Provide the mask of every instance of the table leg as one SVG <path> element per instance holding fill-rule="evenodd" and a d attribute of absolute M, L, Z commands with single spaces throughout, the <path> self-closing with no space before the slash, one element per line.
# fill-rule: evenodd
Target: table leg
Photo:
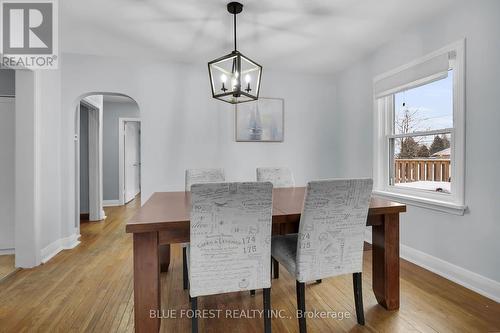
<path fill-rule="evenodd" d="M 134 308 L 135 332 L 159 332 L 161 320 L 158 315 L 161 308 L 159 265 L 159 257 L 158 232 L 151 232 L 149 233 L 133 233 L 133 240 L 134 272 Z M 151 316 L 151 311 L 157 311 L 152 313 L 157 316 Z"/>
<path fill-rule="evenodd" d="M 372 282 L 374 293 L 379 304 L 388 310 L 395 310 L 399 309 L 400 296 L 399 271 L 399 214 L 384 214 L 383 221 L 380 225 L 373 225 L 372 230 L 372 243 L 373 247 L 372 258 L 373 281 Z"/>
<path fill-rule="evenodd" d="M 170 244 L 163 244 L 159 246 L 160 264 L 160 272 L 164 273 L 168 271 L 169 266 L 170 262 Z"/>

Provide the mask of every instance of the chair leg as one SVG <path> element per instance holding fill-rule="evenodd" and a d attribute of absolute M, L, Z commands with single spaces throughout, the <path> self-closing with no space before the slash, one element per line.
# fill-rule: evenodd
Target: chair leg
<path fill-rule="evenodd" d="M 299 329 L 300 333 L 307 333 L 306 321 L 305 312 L 306 311 L 305 306 L 305 283 L 302 283 L 298 281 L 296 283 L 297 303 L 298 313 Z"/>
<path fill-rule="evenodd" d="M 192 323 L 192 333 L 198 333 L 198 319 L 196 314 L 198 308 L 197 297 L 193 297 L 192 299 L 191 297 L 191 307 L 193 312 Z"/>
<path fill-rule="evenodd" d="M 189 283 L 187 267 L 187 248 L 185 247 L 183 247 L 183 289 L 186 290 L 189 288 Z"/>
<path fill-rule="evenodd" d="M 250 290 L 250 292 L 251 296 L 255 296 L 256 292 L 255 290 Z"/>
<path fill-rule="evenodd" d="M 279 263 L 276 259 L 272 258 L 272 263 L 273 267 L 272 272 L 273 270 L 273 278 L 275 279 L 279 279 Z"/>
<path fill-rule="evenodd" d="M 263 297 L 264 317 L 264 332 L 267 333 L 271 333 L 271 290 L 270 288 L 266 288 L 264 289 L 263 290 Z"/>
<path fill-rule="evenodd" d="M 363 305 L 362 290 L 362 273 L 360 272 L 358 273 L 353 273 L 353 285 L 356 311 L 357 321 L 359 325 L 363 325 L 365 324 L 364 313 Z"/>

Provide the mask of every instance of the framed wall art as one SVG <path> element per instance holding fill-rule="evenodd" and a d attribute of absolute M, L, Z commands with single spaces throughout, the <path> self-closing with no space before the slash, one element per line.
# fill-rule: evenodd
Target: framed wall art
<path fill-rule="evenodd" d="M 260 97 L 257 101 L 238 104 L 235 107 L 235 137 L 237 142 L 284 142 L 284 99 L 280 98 L 270 98 Z"/>

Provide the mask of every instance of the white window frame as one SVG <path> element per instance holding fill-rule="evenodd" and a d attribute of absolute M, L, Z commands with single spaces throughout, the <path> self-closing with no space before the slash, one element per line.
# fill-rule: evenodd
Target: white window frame
<path fill-rule="evenodd" d="M 433 131 L 437 133 L 449 132 L 452 136 L 451 145 L 451 172 L 452 176 L 451 193 L 443 193 L 403 187 L 391 186 L 390 181 L 391 176 L 389 139 L 398 136 L 393 134 L 393 113 L 388 111 L 393 109 L 394 94 L 377 99 L 374 92 L 374 156 L 374 194 L 397 200 L 408 204 L 459 215 L 463 215 L 466 208 L 465 203 L 465 39 L 458 41 L 391 71 L 375 77 L 373 81 L 374 85 L 379 81 L 420 64 L 440 55 L 453 52 L 455 56 L 453 67 L 453 128 Z M 419 86 L 419 82 L 408 83 L 407 88 Z M 423 132 L 423 134 L 432 134 L 431 132 Z M 431 81 L 427 77 L 426 82 Z M 412 133 L 411 137 L 418 133 Z"/>

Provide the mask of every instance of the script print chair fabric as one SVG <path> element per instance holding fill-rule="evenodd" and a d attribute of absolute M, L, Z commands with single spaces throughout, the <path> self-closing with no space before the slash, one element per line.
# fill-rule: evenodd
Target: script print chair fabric
<path fill-rule="evenodd" d="M 194 184 L 191 189 L 190 243 L 188 247 L 189 289 L 193 311 L 197 311 L 197 297 L 232 292 L 263 289 L 264 305 L 264 322 L 265 332 L 271 332 L 270 318 L 271 256 L 272 197 L 272 184 L 268 182 L 248 182 L 238 183 Z M 197 332 L 198 327 L 197 318 L 193 317 L 192 326 L 193 332 Z"/>
<path fill-rule="evenodd" d="M 218 168 L 204 168 L 200 169 L 187 169 L 185 173 L 185 191 L 190 191 L 192 185 L 198 183 L 216 183 L 225 181 L 225 174 L 224 169 Z"/>
<path fill-rule="evenodd" d="M 200 183 L 208 183 L 225 182 L 225 174 L 224 169 L 218 168 L 203 168 L 201 169 L 187 169 L 185 172 L 185 190 L 186 192 L 190 191 L 193 184 Z M 186 261 L 186 247 L 188 243 L 182 243 L 183 251 L 183 286 L 184 290 L 188 290 L 187 262 Z"/>
<path fill-rule="evenodd" d="M 273 184 L 274 188 L 293 187 L 295 186 L 295 181 L 292 172 L 288 168 L 284 167 L 260 167 L 256 169 L 257 181 L 268 181 Z"/>
<path fill-rule="evenodd" d="M 353 274 L 354 293 L 357 319 L 359 324 L 364 325 L 364 315 L 362 299 L 362 270 L 364 235 L 373 183 L 372 179 L 339 179 L 333 180 L 315 181 L 308 183 L 305 196 L 303 210 L 301 215 L 298 234 L 293 234 L 282 236 L 274 236 L 272 240 L 272 257 L 286 268 L 296 279 L 297 298 L 299 326 L 301 333 L 306 333 L 306 318 L 299 315 L 305 312 L 305 283 L 311 281 L 320 281 L 325 278 L 346 274 Z"/>

